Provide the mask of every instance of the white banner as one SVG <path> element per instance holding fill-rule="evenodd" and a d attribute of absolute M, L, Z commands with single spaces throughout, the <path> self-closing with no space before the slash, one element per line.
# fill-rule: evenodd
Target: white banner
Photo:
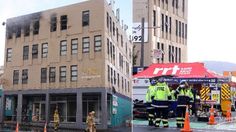
<path fill-rule="evenodd" d="M 133 23 L 132 32 L 132 42 L 139 42 L 140 43 L 142 39 L 142 27 L 141 23 Z M 148 42 L 148 24 L 146 21 L 144 24 L 144 42 Z"/>

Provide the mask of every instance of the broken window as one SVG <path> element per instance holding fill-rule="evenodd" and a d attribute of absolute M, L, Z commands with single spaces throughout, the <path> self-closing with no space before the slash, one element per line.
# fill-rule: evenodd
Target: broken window
<path fill-rule="evenodd" d="M 16 33 L 15 31 L 16 38 L 20 37 L 21 35 L 21 27 L 22 26 L 18 25 L 15 27 Z"/>
<path fill-rule="evenodd" d="M 22 84 L 27 84 L 28 82 L 28 69 L 23 69 L 22 72 Z"/>
<path fill-rule="evenodd" d="M 28 60 L 29 54 L 29 46 L 24 46 L 23 49 L 23 60 Z"/>
<path fill-rule="evenodd" d="M 56 31 L 57 27 L 57 17 L 54 15 L 52 15 L 51 18 L 51 22 L 50 31 L 52 32 Z"/>
<path fill-rule="evenodd" d="M 6 35 L 7 39 L 12 39 L 13 31 L 12 27 L 7 24 L 6 29 Z"/>
<path fill-rule="evenodd" d="M 34 44 L 32 47 L 32 57 L 33 59 L 37 59 L 38 57 L 38 44 Z"/>
<path fill-rule="evenodd" d="M 39 26 L 40 28 L 39 20 L 34 20 L 33 23 L 33 35 L 39 34 Z"/>
<path fill-rule="evenodd" d="M 66 30 L 67 28 L 67 15 L 62 15 L 61 18 L 61 22 L 60 20 L 61 24 L 61 30 Z"/>
<path fill-rule="evenodd" d="M 82 26 L 89 26 L 89 11 L 83 11 L 82 14 Z"/>
<path fill-rule="evenodd" d="M 29 36 L 30 34 L 30 24 L 28 23 L 24 25 L 24 36 Z"/>

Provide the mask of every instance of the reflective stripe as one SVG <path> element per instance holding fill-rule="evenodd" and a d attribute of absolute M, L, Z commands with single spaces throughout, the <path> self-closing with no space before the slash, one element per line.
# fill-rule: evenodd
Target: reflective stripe
<path fill-rule="evenodd" d="M 148 114 L 149 117 L 154 117 L 154 115 L 152 114 Z"/>
<path fill-rule="evenodd" d="M 175 123 L 179 124 L 183 124 L 185 122 L 178 121 Z"/>
<path fill-rule="evenodd" d="M 169 126 L 168 123 L 167 124 L 163 124 L 163 126 Z"/>
<path fill-rule="evenodd" d="M 160 106 L 152 104 L 153 107 L 160 108 L 168 108 L 168 106 Z"/>
<path fill-rule="evenodd" d="M 161 121 L 161 118 L 156 118 L 155 122 L 156 121 Z"/>
<path fill-rule="evenodd" d="M 188 105 L 177 105 L 177 107 L 186 107 Z"/>
<path fill-rule="evenodd" d="M 184 118 L 180 117 L 177 117 L 176 120 L 182 120 Z"/>
<path fill-rule="evenodd" d="M 148 107 L 145 109 L 149 109 L 150 110 L 155 108 L 153 107 Z"/>
<path fill-rule="evenodd" d="M 166 119 L 162 119 L 163 122 L 168 122 L 168 120 Z"/>

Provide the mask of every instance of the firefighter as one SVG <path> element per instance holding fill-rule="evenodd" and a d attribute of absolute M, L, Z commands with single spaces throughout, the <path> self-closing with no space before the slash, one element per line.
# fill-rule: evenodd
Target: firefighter
<path fill-rule="evenodd" d="M 150 83 L 151 83 L 151 84 L 148 89 L 146 95 L 145 100 L 146 98 L 146 107 L 148 114 L 148 118 L 149 126 L 153 126 L 154 125 L 153 121 L 154 123 L 154 116 L 155 118 L 154 111 L 154 107 L 151 106 L 153 98 L 154 98 L 156 85 L 157 83 L 155 79 L 152 79 Z"/>
<path fill-rule="evenodd" d="M 58 111 L 58 107 L 57 106 L 54 112 L 54 131 L 58 131 L 59 124 L 60 120 Z"/>
<path fill-rule="evenodd" d="M 155 127 L 160 127 L 160 122 L 162 121 L 164 127 L 169 127 L 168 122 L 168 113 L 169 101 L 171 98 L 171 96 L 170 91 L 168 86 L 164 81 L 164 77 L 163 79 L 162 77 L 158 79 L 158 82 L 156 86 L 155 94 L 152 106 L 156 107 L 155 108 Z"/>
<path fill-rule="evenodd" d="M 191 88 L 189 88 L 189 86 L 187 82 L 188 81 L 182 80 L 179 85 L 179 86 L 176 91 L 177 101 L 177 105 L 176 116 L 177 116 L 176 120 L 176 124 L 178 128 L 179 128 L 183 127 L 185 118 L 186 107 L 191 105 L 191 103 L 193 100 L 193 94 Z"/>
<path fill-rule="evenodd" d="M 86 132 L 96 132 L 95 119 L 95 112 L 93 111 L 91 112 L 89 112 L 89 113 L 86 120 L 87 128 L 86 127 Z"/>

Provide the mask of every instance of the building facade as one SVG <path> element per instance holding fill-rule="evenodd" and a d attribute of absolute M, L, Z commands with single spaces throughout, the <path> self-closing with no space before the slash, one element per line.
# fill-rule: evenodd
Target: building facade
<path fill-rule="evenodd" d="M 51 124 L 56 106 L 58 108 L 60 119 L 60 127 L 85 129 L 86 117 L 90 111 L 96 111 L 96 123 L 98 129 L 104 129 L 122 124 L 131 116 L 131 105 L 132 85 L 131 81 L 132 51 L 132 45 L 119 21 L 119 17 L 115 15 L 110 4 L 105 0 L 90 0 L 85 2 L 17 17 L 8 19 L 6 23 L 6 38 L 5 51 L 4 78 L 9 83 L 4 88 L 0 120 L 1 118 L 1 122 L 7 121 L 23 123 L 27 122 L 32 125 L 43 124 L 47 122 Z"/>
<path fill-rule="evenodd" d="M 133 0 L 133 21 L 134 25 L 133 28 L 134 56 L 136 57 L 134 65 L 134 73 L 137 72 L 137 68 L 140 67 L 141 45 L 141 28 L 137 28 L 141 26 L 141 21 L 143 17 L 145 19 L 144 28 L 144 67 L 148 67 L 151 63 L 172 63 L 187 62 L 187 24 L 188 4 L 188 0 Z"/>

